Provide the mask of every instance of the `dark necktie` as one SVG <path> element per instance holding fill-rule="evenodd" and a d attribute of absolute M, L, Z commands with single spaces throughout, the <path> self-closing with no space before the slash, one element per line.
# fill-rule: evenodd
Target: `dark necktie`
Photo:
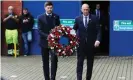
<path fill-rule="evenodd" d="M 98 11 L 97 9 L 97 17 L 100 18 L 100 14 L 99 16 L 100 12 L 99 9 Z"/>
<path fill-rule="evenodd" d="M 87 29 L 87 17 L 85 17 L 85 26 Z"/>
<path fill-rule="evenodd" d="M 53 16 L 49 14 L 48 17 L 49 17 Z"/>
<path fill-rule="evenodd" d="M 87 17 L 85 17 L 85 27 L 87 30 L 88 25 L 87 27 Z M 87 43 L 87 36 L 85 39 Z"/>

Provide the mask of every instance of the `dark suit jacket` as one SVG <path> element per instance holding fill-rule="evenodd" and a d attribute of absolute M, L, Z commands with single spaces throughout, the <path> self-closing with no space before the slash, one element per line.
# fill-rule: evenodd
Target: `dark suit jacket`
<path fill-rule="evenodd" d="M 75 31 L 76 29 L 77 35 L 79 38 L 80 42 L 79 47 L 84 48 L 85 48 L 86 44 L 88 48 L 89 47 L 92 47 L 90 48 L 94 47 L 94 44 L 96 40 L 100 41 L 101 39 L 101 32 L 98 19 L 97 18 L 95 15 L 90 14 L 89 17 L 89 21 L 88 26 L 86 29 L 84 26 L 83 19 L 83 15 L 80 16 L 75 19 L 75 23 L 74 27 Z"/>
<path fill-rule="evenodd" d="M 104 18 L 103 13 L 100 9 L 100 16 L 99 23 L 100 25 L 104 25 Z M 93 13 L 96 17 L 96 9 Z"/>
<path fill-rule="evenodd" d="M 56 26 L 59 26 L 60 24 L 60 20 L 58 15 L 53 13 L 52 12 L 52 17 L 54 21 L 53 20 L 53 24 L 52 22 L 51 24 L 55 25 L 51 27 L 49 26 L 48 25 L 46 18 L 47 15 L 45 14 L 41 14 L 43 15 L 38 16 L 38 29 L 40 37 L 40 46 L 46 48 L 48 47 L 47 35 L 48 37 L 49 33 L 51 30 L 52 29 Z"/>

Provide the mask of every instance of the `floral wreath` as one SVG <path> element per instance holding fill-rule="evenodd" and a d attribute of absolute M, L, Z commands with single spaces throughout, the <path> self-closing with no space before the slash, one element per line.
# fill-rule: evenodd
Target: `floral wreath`
<path fill-rule="evenodd" d="M 61 25 L 59 26 L 58 26 L 51 30 L 49 35 L 48 36 L 48 45 L 51 50 L 55 50 L 53 51 L 57 54 L 55 55 L 62 56 L 68 56 L 72 55 L 73 52 L 76 51 L 77 48 L 79 43 L 78 36 L 77 38 L 75 30 L 69 27 L 70 26 L 65 26 Z M 59 41 L 60 40 L 62 36 L 64 36 L 68 38 L 68 45 L 65 45 L 65 47 L 62 43 L 61 45 Z"/>

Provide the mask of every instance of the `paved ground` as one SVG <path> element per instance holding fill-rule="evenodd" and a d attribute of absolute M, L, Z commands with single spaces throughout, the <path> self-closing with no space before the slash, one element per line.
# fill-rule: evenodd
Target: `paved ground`
<path fill-rule="evenodd" d="M 8 57 L 2 57 L 1 60 L 2 64 L 1 69 L 2 69 L 2 73 L 1 73 L 3 77 L 7 80 L 44 80 L 43 76 L 42 67 L 41 56 L 29 56 L 27 57 L 20 57 L 16 58 Z M 103 56 L 99 57 L 95 57 L 92 80 L 133 80 L 133 57 L 112 57 Z M 75 56 L 71 56 L 73 57 L 65 58 L 59 57 L 59 63 L 57 75 L 56 80 L 76 80 L 76 58 Z M 85 80 L 86 68 L 86 61 L 85 59 L 84 65 L 83 80 Z"/>

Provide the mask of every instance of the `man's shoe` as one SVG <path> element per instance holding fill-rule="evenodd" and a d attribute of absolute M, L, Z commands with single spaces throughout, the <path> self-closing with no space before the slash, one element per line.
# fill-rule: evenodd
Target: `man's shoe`
<path fill-rule="evenodd" d="M 6 56 L 14 56 L 10 54 L 9 54 Z"/>
<path fill-rule="evenodd" d="M 23 56 L 28 56 L 26 55 L 25 55 Z"/>

